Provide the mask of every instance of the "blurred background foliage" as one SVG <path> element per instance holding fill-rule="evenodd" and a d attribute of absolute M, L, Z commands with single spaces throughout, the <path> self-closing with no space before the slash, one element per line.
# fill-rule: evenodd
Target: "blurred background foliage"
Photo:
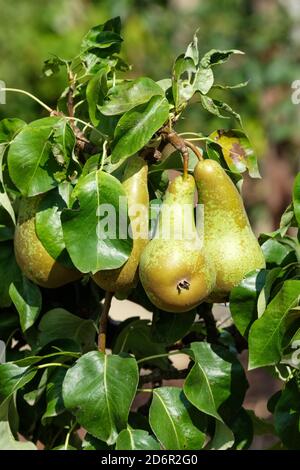
<path fill-rule="evenodd" d="M 147 75 L 157 80 L 170 76 L 173 60 L 183 51 L 197 28 L 200 48 L 203 53 L 212 48 L 221 49 L 242 49 L 247 56 L 236 56 L 224 66 L 216 69 L 217 81 L 233 84 L 249 80 L 248 87 L 230 91 L 219 90 L 215 95 L 226 101 L 242 115 L 244 126 L 260 159 L 264 181 L 246 179 L 243 190 L 246 203 L 257 232 L 270 230 L 278 225 L 281 214 L 290 200 L 293 177 L 299 169 L 300 137 L 300 105 L 293 104 L 291 100 L 293 80 L 300 79 L 300 0 L 42 0 L 15 0 L 11 2 L 0 0 L 1 21 L 0 38 L 1 49 L 0 78 L 8 87 L 23 88 L 33 93 L 52 106 L 66 85 L 65 77 L 61 74 L 46 78 L 42 73 L 43 61 L 53 54 L 65 58 L 70 58 L 76 54 L 82 37 L 90 27 L 105 21 L 110 17 L 121 15 L 123 26 L 123 56 L 132 66 L 131 76 Z M 226 128 L 233 125 L 229 120 L 220 121 L 199 108 L 195 102 L 180 125 L 180 129 L 208 133 L 218 128 Z M 8 94 L 6 105 L 0 105 L 0 117 L 19 117 L 29 121 L 44 114 L 36 103 L 23 96 Z"/>

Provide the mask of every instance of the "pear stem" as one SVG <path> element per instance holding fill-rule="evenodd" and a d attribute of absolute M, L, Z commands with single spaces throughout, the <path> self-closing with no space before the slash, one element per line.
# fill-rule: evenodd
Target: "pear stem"
<path fill-rule="evenodd" d="M 107 327 L 110 308 L 113 295 L 113 293 L 107 291 L 106 290 L 104 303 L 102 312 L 101 313 L 99 325 L 98 347 L 99 351 L 104 353 L 105 355 L 106 345 Z"/>
<path fill-rule="evenodd" d="M 186 146 L 190 148 L 197 157 L 199 161 L 201 161 L 203 160 L 203 156 L 201 151 L 198 147 L 188 140 L 184 140 Z"/>

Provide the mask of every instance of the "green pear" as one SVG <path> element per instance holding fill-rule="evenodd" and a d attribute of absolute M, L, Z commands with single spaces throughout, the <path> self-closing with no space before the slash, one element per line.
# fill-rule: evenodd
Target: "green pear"
<path fill-rule="evenodd" d="M 216 287 L 207 301 L 220 302 L 226 300 L 231 289 L 238 284 L 248 272 L 265 267 L 264 256 L 256 238 L 252 231 L 241 197 L 235 185 L 220 165 L 214 160 L 206 159 L 197 164 L 194 171 L 194 175 L 198 191 L 198 203 L 204 205 L 204 241 L 205 251 L 214 264 L 216 272 Z"/>
<path fill-rule="evenodd" d="M 162 204 L 154 237 L 142 252 L 139 271 L 141 281 L 147 295 L 152 303 L 160 309 L 171 312 L 186 312 L 198 305 L 213 290 L 215 279 L 215 273 L 204 252 L 203 241 L 197 231 L 194 218 L 194 206 L 195 182 L 193 176 L 187 175 L 186 177 L 178 176 L 170 183 Z"/>
<path fill-rule="evenodd" d="M 50 256 L 40 241 L 36 233 L 35 224 L 35 216 L 42 196 L 35 196 L 30 198 L 23 198 L 20 203 L 18 218 L 14 238 L 14 248 L 17 263 L 25 276 L 40 286 L 50 288 L 56 288 L 78 279 L 83 275 L 75 269 L 66 268 Z"/>
<path fill-rule="evenodd" d="M 129 159 L 124 172 L 122 184 L 127 198 L 128 212 L 132 231 L 133 245 L 132 251 L 126 263 L 121 268 L 110 270 L 101 270 L 92 276 L 94 281 L 102 288 L 110 292 L 117 292 L 119 297 L 127 296 L 128 292 L 135 287 L 138 281 L 138 273 L 137 271 L 141 253 L 148 242 L 149 208 L 149 198 L 147 182 L 148 170 L 148 165 L 141 157 L 135 156 Z"/>

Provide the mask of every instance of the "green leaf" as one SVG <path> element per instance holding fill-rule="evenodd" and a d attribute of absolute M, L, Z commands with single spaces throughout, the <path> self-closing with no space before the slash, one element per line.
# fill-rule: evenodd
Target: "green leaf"
<path fill-rule="evenodd" d="M 159 444 L 147 431 L 135 429 L 127 428 L 122 431 L 118 436 L 116 443 L 116 450 L 160 450 Z"/>
<path fill-rule="evenodd" d="M 292 250 L 292 248 L 284 244 L 280 243 L 280 241 L 275 239 L 270 238 L 261 245 L 262 250 L 267 263 L 273 265 L 278 265 L 278 266 L 282 265 L 289 254 Z"/>
<path fill-rule="evenodd" d="M 127 323 L 124 324 L 122 330 L 118 335 L 115 343 L 113 347 L 113 354 L 119 354 L 123 352 L 133 353 L 137 360 L 145 357 L 158 355 L 166 353 L 166 348 L 162 345 L 153 342 L 151 335 L 151 329 L 149 320 L 132 319 L 128 319 Z M 168 368 L 169 364 L 167 358 L 159 358 L 157 359 L 152 359 L 150 363 L 163 369 Z"/>
<path fill-rule="evenodd" d="M 300 227 L 300 173 L 298 173 L 298 174 L 296 177 L 293 190 L 293 204 L 295 216 L 298 224 L 298 227 Z"/>
<path fill-rule="evenodd" d="M 285 446 L 289 449 L 296 450 L 300 450 L 300 391 L 295 378 L 287 383 L 276 405 L 274 414 L 275 426 L 276 431 Z"/>
<path fill-rule="evenodd" d="M 211 88 L 214 82 L 214 77 L 213 72 L 211 68 L 206 68 L 200 67 L 196 72 L 193 84 L 194 92 L 199 91 L 204 95 L 208 93 L 208 92 Z"/>
<path fill-rule="evenodd" d="M 37 450 L 36 446 L 33 443 L 28 441 L 24 442 L 17 441 L 14 437 L 11 431 L 8 421 L 0 421 L 0 448 L 2 451 L 5 450 L 15 450 L 13 451 L 22 450 Z"/>
<path fill-rule="evenodd" d="M 230 295 L 230 311 L 236 326 L 241 334 L 247 337 L 249 332 L 250 326 L 257 317 L 257 303 L 259 295 L 264 286 L 268 271 L 264 270 L 257 271 L 250 273 L 242 280 L 240 284 L 232 289 Z"/>
<path fill-rule="evenodd" d="M 197 409 L 222 421 L 223 416 L 227 414 L 233 416 L 233 410 L 238 411 L 242 404 L 248 384 L 242 367 L 235 355 L 231 353 L 223 347 L 197 342 L 190 345 L 190 354 L 195 363 L 188 375 L 185 381 L 184 388 L 184 392 L 187 398 Z"/>
<path fill-rule="evenodd" d="M 72 368 L 68 370 L 63 385 L 63 395 L 65 406 L 75 415 L 77 420 L 89 433 L 108 444 L 113 444 L 116 440 L 120 431 L 126 427 L 128 418 L 129 410 L 136 392 L 138 381 L 138 370 L 136 361 L 132 358 L 113 355 L 106 355 L 97 351 L 93 351 L 82 356 Z"/>
<path fill-rule="evenodd" d="M 260 178 L 256 155 L 255 154 L 252 146 L 246 134 L 240 130 L 234 129 L 229 131 L 221 130 L 214 131 L 209 137 L 212 140 L 220 147 L 220 151 L 230 170 L 234 173 L 243 173 L 248 169 L 250 176 L 254 178 Z"/>
<path fill-rule="evenodd" d="M 0 402 L 3 402 L 9 398 L 18 390 L 22 388 L 29 382 L 33 379 L 37 372 L 37 370 L 31 369 L 28 367 L 20 367 L 13 363 L 6 363 L 4 364 L 0 364 Z"/>
<path fill-rule="evenodd" d="M 58 415 L 64 412 L 65 410 L 62 394 L 62 386 L 67 370 L 61 367 L 57 367 L 47 380 L 46 391 L 46 409 L 41 419 L 43 425 L 47 425 L 47 419 Z"/>
<path fill-rule="evenodd" d="M 106 82 L 107 78 L 107 75 L 110 70 L 109 64 L 104 64 L 98 71 L 91 79 L 88 83 L 86 90 L 86 95 L 88 106 L 90 119 L 93 125 L 96 126 L 99 124 L 99 119 L 97 107 L 98 104 L 102 104 L 106 93 L 107 86 Z"/>
<path fill-rule="evenodd" d="M 142 104 L 149 102 L 152 97 L 157 96 L 164 96 L 164 90 L 154 81 L 147 77 L 141 77 L 134 80 L 117 85 L 110 89 L 105 102 L 100 108 L 102 114 L 109 116 L 122 114 Z"/>
<path fill-rule="evenodd" d="M 40 290 L 38 286 L 29 281 L 26 277 L 22 275 L 18 280 L 14 280 L 11 284 L 9 288 L 9 294 L 19 314 L 21 327 L 23 332 L 32 326 L 36 320 L 41 310 L 42 302 L 42 298 Z"/>
<path fill-rule="evenodd" d="M 104 442 L 98 439 L 87 433 L 82 443 L 82 450 L 88 451 L 95 450 L 106 450 L 113 449 L 113 446 L 109 446 Z"/>
<path fill-rule="evenodd" d="M 109 20 L 103 24 L 94 27 L 90 29 L 83 39 L 81 45 L 81 50 L 84 51 L 88 50 L 101 49 L 109 49 L 108 56 L 112 53 L 118 53 L 120 50 L 122 39 L 120 36 L 121 26 L 121 22 L 120 17 L 116 17 Z"/>
<path fill-rule="evenodd" d="M 79 200 L 80 208 L 67 209 L 63 211 L 61 217 L 65 244 L 74 265 L 83 273 L 96 272 L 102 269 L 113 269 L 118 268 L 126 262 L 131 252 L 132 246 L 132 240 L 128 235 L 128 220 L 125 193 L 121 183 L 114 177 L 102 171 L 94 171 L 80 179 L 73 191 L 72 197 Z M 122 197 L 126 205 L 120 203 Z"/>
<path fill-rule="evenodd" d="M 284 282 L 283 286 L 267 307 L 263 315 L 257 320 L 253 324 L 250 330 L 249 337 L 249 368 L 252 369 L 263 366 L 275 364 L 280 361 L 283 348 L 283 340 L 287 327 L 288 315 L 291 309 L 299 304 L 300 292 L 300 280 L 289 280 Z"/>
<path fill-rule="evenodd" d="M 172 76 L 172 89 L 173 97 L 176 109 L 178 109 L 181 105 L 187 101 L 193 96 L 194 92 L 192 81 L 192 77 L 196 70 L 195 65 L 192 58 L 181 55 L 176 59 L 173 69 Z"/>
<path fill-rule="evenodd" d="M 70 127 L 64 119 L 56 117 L 49 117 L 34 121 L 24 127 L 17 135 L 10 146 L 8 154 L 8 164 L 9 172 L 13 182 L 24 196 L 34 196 L 48 191 L 59 184 L 66 176 L 75 141 L 74 135 Z"/>
<path fill-rule="evenodd" d="M 247 411 L 243 408 L 241 408 L 234 420 L 234 421 L 230 423 L 230 427 L 234 434 L 235 439 L 234 446 L 234 450 L 243 450 L 249 448 L 253 440 L 253 426 L 252 421 Z"/>
<path fill-rule="evenodd" d="M 154 309 L 152 323 L 152 337 L 153 341 L 160 343 L 164 343 L 170 345 L 183 338 L 189 331 L 192 326 L 195 319 L 196 311 L 185 312 L 184 315 L 180 314 L 170 313 L 162 311 L 158 309 Z"/>
<path fill-rule="evenodd" d="M 80 346 L 83 351 L 86 351 L 94 348 L 96 331 L 95 325 L 91 319 L 83 319 L 70 313 L 68 311 L 61 308 L 55 308 L 44 314 L 39 324 L 39 329 L 40 333 L 38 337 L 38 343 L 39 347 L 42 347 L 49 343 L 53 342 L 60 339 L 70 339 L 74 341 Z"/>
<path fill-rule="evenodd" d="M 232 447 L 234 443 L 234 437 L 233 433 L 229 427 L 224 423 L 222 421 L 216 420 L 215 425 L 215 429 L 213 437 L 208 446 L 209 450 L 226 450 Z"/>
<path fill-rule="evenodd" d="M 185 398 L 181 389 L 176 387 L 161 387 L 153 390 L 153 397 L 149 413 L 149 422 L 154 433 L 164 449 L 169 450 L 200 450 L 203 446 L 205 439 L 205 434 L 193 424 L 193 419 L 196 414 L 191 404 Z"/>
<path fill-rule="evenodd" d="M 162 96 L 153 96 L 149 102 L 149 103 L 141 105 L 127 112 L 122 116 L 117 125 L 115 131 L 115 144 L 112 153 L 112 162 L 116 162 L 132 155 L 139 151 L 142 147 L 146 145 L 158 129 L 163 126 L 169 115 L 169 105 L 167 100 Z"/>
<path fill-rule="evenodd" d="M 189 58 L 193 60 L 195 66 L 197 66 L 199 61 L 198 41 L 197 34 L 194 34 L 193 40 L 188 46 L 185 53 L 184 58 Z"/>
<path fill-rule="evenodd" d="M 263 288 L 259 294 L 257 302 L 257 310 L 258 318 L 260 318 L 264 312 L 266 308 L 270 298 L 272 288 L 282 270 L 282 268 L 278 267 L 266 272 L 266 276 L 265 281 Z"/>
<path fill-rule="evenodd" d="M 75 268 L 66 249 L 62 227 L 61 220 L 61 213 L 67 206 L 66 202 L 62 196 L 60 189 L 70 191 L 72 187 L 70 183 L 64 182 L 58 187 L 44 195 L 40 202 L 35 215 L 35 227 L 37 236 L 44 247 L 51 257 L 63 265 L 70 268 Z"/>
<path fill-rule="evenodd" d="M 221 64 L 227 61 L 229 57 L 233 54 L 245 54 L 242 51 L 233 49 L 229 50 L 219 50 L 213 49 L 209 51 L 202 57 L 202 58 L 200 62 L 202 66 L 202 67 L 207 68 L 214 65 Z"/>
<path fill-rule="evenodd" d="M 11 299 L 9 293 L 9 288 L 11 283 L 19 279 L 21 275 L 20 271 L 15 259 L 14 252 L 13 244 L 9 241 L 1 243 L 0 256 L 0 307 L 7 307 L 11 305 Z"/>
<path fill-rule="evenodd" d="M 17 118 L 6 118 L 0 121 L 0 143 L 10 142 L 22 128 L 26 125 L 25 121 L 22 120 Z"/>

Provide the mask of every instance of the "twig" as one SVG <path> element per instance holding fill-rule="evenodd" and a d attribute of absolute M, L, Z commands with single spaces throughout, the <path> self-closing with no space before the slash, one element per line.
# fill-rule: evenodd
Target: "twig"
<path fill-rule="evenodd" d="M 98 350 L 104 353 L 105 353 L 106 345 L 106 336 L 108 320 L 109 312 L 110 310 L 113 293 L 111 292 L 106 291 L 104 305 L 103 304 L 103 309 L 101 313 L 99 325 L 98 347 Z"/>
<path fill-rule="evenodd" d="M 184 177 L 186 177 L 188 173 L 188 169 L 189 155 L 188 148 L 184 139 L 183 139 L 173 130 L 167 127 L 166 127 L 161 130 L 161 134 L 164 139 L 168 141 L 172 146 L 182 154 L 183 160 L 183 171 Z"/>
<path fill-rule="evenodd" d="M 187 374 L 189 371 L 189 369 L 178 370 L 176 369 L 165 370 L 161 370 L 157 368 L 153 370 L 150 374 L 144 375 L 140 377 L 139 385 L 142 385 L 148 383 L 155 383 L 160 382 L 163 380 L 182 379 L 186 378 Z"/>

